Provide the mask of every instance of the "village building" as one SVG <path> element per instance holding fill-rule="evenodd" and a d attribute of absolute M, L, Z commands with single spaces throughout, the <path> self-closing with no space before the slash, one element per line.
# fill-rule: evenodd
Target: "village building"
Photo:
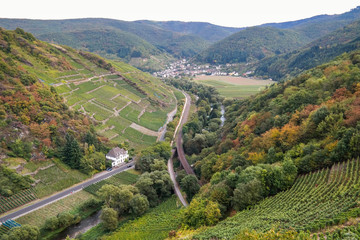
<path fill-rule="evenodd" d="M 106 160 L 108 160 L 112 162 L 112 167 L 114 167 L 119 165 L 122 163 L 123 163 L 129 158 L 128 151 L 124 149 L 117 147 L 116 147 L 112 149 L 106 154 Z"/>

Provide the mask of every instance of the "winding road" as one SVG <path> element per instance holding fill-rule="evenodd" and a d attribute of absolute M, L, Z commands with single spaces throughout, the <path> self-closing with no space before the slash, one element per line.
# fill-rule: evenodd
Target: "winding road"
<path fill-rule="evenodd" d="M 86 187 L 97 182 L 108 178 L 123 171 L 133 168 L 134 164 L 135 163 L 131 162 L 123 166 L 116 168 L 109 172 L 103 172 L 96 175 L 92 178 L 62 191 L 40 200 L 35 201 L 29 205 L 13 212 L 7 214 L 3 214 L 0 218 L 0 222 L 5 222 L 6 220 L 19 218 L 20 217 L 45 206 L 49 204 L 57 201 L 85 188 Z M 176 181 L 175 175 L 173 167 L 173 158 L 175 154 L 175 151 L 177 151 L 179 159 L 187 174 L 191 174 L 195 175 L 194 172 L 188 162 L 187 162 L 182 144 L 182 127 L 186 122 L 188 118 L 190 110 L 191 100 L 190 96 L 187 93 L 183 92 L 186 98 L 182 114 L 178 125 L 176 129 L 175 134 L 178 130 L 178 134 L 175 140 L 177 148 L 172 150 L 172 155 L 168 162 L 168 169 L 171 178 L 174 184 L 175 192 L 181 202 L 185 206 L 189 205 L 188 204 L 182 195 L 178 184 Z"/>
<path fill-rule="evenodd" d="M 182 142 L 182 129 L 183 125 L 187 122 L 188 118 L 190 112 L 191 100 L 190 96 L 185 92 L 182 93 L 186 96 L 184 107 L 178 125 L 175 130 L 174 136 L 176 144 L 176 149 L 172 149 L 172 154 L 169 160 L 168 161 L 168 171 L 173 182 L 175 192 L 181 202 L 185 207 L 189 205 L 188 204 L 181 193 L 181 191 L 179 185 L 176 180 L 175 175 L 175 173 L 173 167 L 173 159 L 175 155 L 175 151 L 177 151 L 177 154 L 180 161 L 187 174 L 190 174 L 195 175 L 194 171 L 186 160 Z M 176 138 L 175 139 L 176 133 L 178 133 Z M 173 142 L 171 142 L 172 146 Z"/>
<path fill-rule="evenodd" d="M 102 172 L 96 175 L 92 178 L 60 192 L 48 197 L 41 200 L 36 201 L 30 205 L 22 208 L 14 212 L 4 215 L 0 218 L 0 222 L 4 222 L 10 219 L 15 219 L 27 214 L 35 210 L 43 207 L 51 203 L 55 202 L 72 194 L 83 189 L 84 188 L 99 181 L 106 179 L 114 175 L 127 170 L 134 167 L 134 162 L 131 162 L 125 165 L 115 168 L 111 171 L 107 172 Z"/>

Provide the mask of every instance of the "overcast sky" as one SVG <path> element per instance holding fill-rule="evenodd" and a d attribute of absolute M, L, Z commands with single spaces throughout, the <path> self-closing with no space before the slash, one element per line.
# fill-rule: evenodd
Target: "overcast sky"
<path fill-rule="evenodd" d="M 210 22 L 217 25 L 239 27 L 259 25 L 263 23 L 288 21 L 301 19 L 321 14 L 337 14 L 346 12 L 360 4 L 360 0 L 343 0 L 339 1 L 329 0 L 95 0 L 55 0 L 1 0 L 0 13 L 0 18 L 19 18 L 42 19 L 61 19 L 95 17 L 109 18 L 123 20 L 167 20 L 194 21 Z"/>

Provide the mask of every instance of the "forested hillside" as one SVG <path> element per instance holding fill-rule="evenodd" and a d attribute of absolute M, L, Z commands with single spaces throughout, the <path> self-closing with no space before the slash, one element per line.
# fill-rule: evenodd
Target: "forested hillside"
<path fill-rule="evenodd" d="M 158 139 L 158 129 L 162 127 L 167 118 L 167 113 L 174 110 L 176 102 L 172 91 L 158 80 L 130 66 L 120 62 L 114 62 L 110 63 L 99 57 L 86 52 L 77 51 L 68 47 L 49 44 L 38 40 L 31 34 L 19 29 L 11 32 L 0 28 L 1 105 L 0 109 L 1 121 L 1 146 L 2 158 L 11 157 L 18 157 L 30 160 L 39 160 L 62 156 L 61 152 L 64 146 L 74 146 L 78 148 L 79 143 L 95 147 L 89 152 L 100 151 L 106 151 L 101 143 L 111 141 L 115 144 L 119 144 L 126 141 L 129 147 L 142 147 L 150 145 Z M 75 162 L 69 162 L 70 166 L 77 168 L 80 164 L 79 159 L 83 153 L 79 152 Z M 63 158 L 71 161 L 71 157 L 67 156 Z"/>
<path fill-rule="evenodd" d="M 196 61 L 214 64 L 239 63 L 251 63 L 269 57 L 274 57 L 269 60 L 264 60 L 264 63 L 260 62 L 262 68 L 256 70 L 264 76 L 266 76 L 267 70 L 264 66 L 277 59 L 277 55 L 287 53 L 305 46 L 309 43 L 318 39 L 355 21 L 360 19 L 360 7 L 358 7 L 346 13 L 335 15 L 322 15 L 296 21 L 280 23 L 270 23 L 261 25 L 256 27 L 246 28 L 210 46 L 204 51 L 195 57 Z M 330 60 L 336 56 L 333 50 L 326 50 L 327 53 L 318 54 L 318 60 L 315 52 L 313 60 L 311 57 L 312 51 L 319 51 L 317 48 L 309 50 L 306 57 L 309 61 L 308 68 L 303 68 L 306 63 L 297 64 L 292 58 L 288 61 L 291 55 L 281 55 L 281 63 L 277 62 L 276 66 L 271 66 L 269 70 L 268 76 L 275 79 L 280 78 L 274 72 L 274 68 L 281 68 L 280 64 L 290 65 L 294 68 L 299 67 L 300 69 L 296 70 L 296 74 Z M 353 50 L 355 48 L 345 48 L 341 49 L 340 48 L 335 51 L 340 54 L 345 51 Z M 330 56 L 321 56 L 327 54 Z"/>
<path fill-rule="evenodd" d="M 347 12 L 341 14 L 329 15 L 323 15 L 315 16 L 310 18 L 287 22 L 279 23 L 269 23 L 261 26 L 269 26 L 282 29 L 291 29 L 296 31 L 314 40 L 318 38 L 328 34 L 338 29 L 347 25 L 360 18 L 360 6 L 357 7 Z"/>
<path fill-rule="evenodd" d="M 46 41 L 71 46 L 71 47 L 96 53 L 108 58 L 121 59 L 128 62 L 141 69 L 149 71 L 157 71 L 165 67 L 165 64 L 174 57 L 190 57 L 198 53 L 203 50 L 208 46 L 208 42 L 199 36 L 180 33 L 162 28 L 154 25 L 140 22 L 131 22 L 108 19 L 89 19 L 53 20 L 4 19 L 0 19 L 0 26 L 9 29 L 22 28 L 26 31 L 30 32 L 40 39 Z"/>
<path fill-rule="evenodd" d="M 310 70 L 287 82 L 274 84 L 258 94 L 245 100 L 226 100 L 226 121 L 224 127 L 218 132 L 220 139 L 210 147 L 198 144 L 201 133 L 202 119 L 196 117 L 184 127 L 184 150 L 193 155 L 189 159 L 195 166 L 195 172 L 204 184 L 190 204 L 189 209 L 199 209 L 196 213 L 186 210 L 183 217 L 183 225 L 192 228 L 197 228 L 203 225 L 215 225 L 218 220 L 234 215 L 234 210 L 240 212 L 234 217 L 226 220 L 217 227 L 196 235 L 195 239 L 234 237 L 246 228 L 267 231 L 275 225 L 281 228 L 315 231 L 324 227 L 346 221 L 349 217 L 358 216 L 359 208 L 355 203 L 358 199 L 357 174 L 358 161 L 339 164 L 360 157 L 359 143 L 360 135 L 359 123 L 360 69 L 360 51 L 346 53 L 330 62 Z M 338 195 L 323 195 L 300 182 L 317 186 L 331 187 L 341 183 L 345 186 Z M 298 176 L 326 168 L 333 166 L 331 171 L 326 170 L 298 179 L 294 189 L 255 205 L 260 201 L 292 187 Z M 297 202 L 307 203 L 305 213 L 310 215 L 304 218 L 292 216 L 293 211 L 299 212 Z M 279 212 L 274 211 L 273 201 L 281 204 L 283 196 L 288 196 L 298 200 L 284 202 Z M 327 213 L 327 209 L 331 209 L 332 216 L 318 215 Z M 296 188 L 306 189 L 310 192 L 294 191 Z M 186 145 L 186 139 L 193 141 L 193 144 Z M 210 212 L 212 221 L 205 221 Z M 317 201 L 320 197 L 323 199 L 321 207 Z M 241 211 L 253 205 L 254 209 Z M 196 146 L 200 147 L 200 151 L 193 151 Z M 342 196 L 352 200 L 348 203 Z M 309 194 L 309 199 L 300 194 Z M 330 193 L 334 190 L 322 190 Z M 216 208 L 220 212 L 220 216 L 216 212 Z M 328 186 L 323 181 L 332 184 Z M 327 221 L 321 219 L 333 219 Z M 293 193 L 298 192 L 299 196 Z"/>
<path fill-rule="evenodd" d="M 247 28 L 224 39 L 212 45 L 200 54 L 195 57 L 197 61 L 216 64 L 250 62 L 259 60 L 272 55 L 284 53 L 298 48 L 309 42 L 309 39 L 291 30 L 285 30 L 268 27 L 254 27 L 250 28 Z"/>
<path fill-rule="evenodd" d="M 1 70 L 0 74 L 1 82 L 1 139 L 2 143 L 1 148 L 2 154 L 20 157 L 27 159 L 42 159 L 53 156 L 63 145 L 65 141 L 65 134 L 72 133 L 79 141 L 83 141 L 87 132 L 91 132 L 91 123 L 89 119 L 78 113 L 71 111 L 65 103 L 54 87 L 48 85 L 33 72 L 28 70 L 36 64 L 47 66 L 57 71 L 71 70 L 73 68 L 69 62 L 53 47 L 38 41 L 30 34 L 26 33 L 19 29 L 14 32 L 0 29 L 0 53 L 1 59 L 0 63 Z"/>
<path fill-rule="evenodd" d="M 271 78 L 274 80 L 285 80 L 295 76 L 303 71 L 324 63 L 329 61 L 340 54 L 358 49 L 360 45 L 360 20 L 346 26 L 310 43 L 301 49 L 280 55 L 274 56 L 263 60 L 256 64 L 255 71 L 255 75 L 267 78 Z"/>
<path fill-rule="evenodd" d="M 141 20 L 135 22 L 140 22 L 160 27 L 161 28 L 180 33 L 194 35 L 199 37 L 210 42 L 215 42 L 223 39 L 232 34 L 242 30 L 242 28 L 226 27 L 215 25 L 210 23 L 202 22 L 193 22 L 171 21 L 155 21 Z"/>

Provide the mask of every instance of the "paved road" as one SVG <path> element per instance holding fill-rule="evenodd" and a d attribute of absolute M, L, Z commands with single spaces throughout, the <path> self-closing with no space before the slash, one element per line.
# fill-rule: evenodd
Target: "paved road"
<path fill-rule="evenodd" d="M 187 93 L 183 92 L 186 98 L 185 104 L 183 110 L 180 120 L 177 127 L 176 128 L 174 135 L 174 137 L 178 131 L 178 135 L 175 140 L 176 142 L 177 149 L 172 149 L 172 154 L 169 160 L 168 161 L 168 171 L 170 175 L 172 181 L 173 181 L 175 192 L 181 202 L 185 207 L 189 205 L 188 204 L 181 193 L 181 191 L 175 177 L 175 173 L 173 167 L 173 158 L 175 154 L 175 151 L 177 151 L 179 159 L 187 174 L 191 174 L 195 175 L 194 171 L 193 170 L 187 161 L 185 157 L 185 155 L 182 143 L 182 127 L 187 121 L 190 112 L 191 100 L 190 96 Z"/>
<path fill-rule="evenodd" d="M 180 190 L 180 188 L 177 182 L 175 177 L 175 173 L 173 167 L 173 155 L 175 154 L 175 150 L 173 148 L 172 153 L 172 155 L 168 162 L 167 167 L 168 167 L 168 171 L 170 175 L 172 182 L 173 180 L 174 185 L 174 189 L 176 194 L 181 202 L 185 207 L 189 205 L 188 204 L 184 198 Z"/>
<path fill-rule="evenodd" d="M 176 139 L 176 144 L 178 157 L 181 163 L 187 174 L 190 174 L 195 175 L 194 171 L 193 170 L 187 161 L 185 155 L 183 147 L 182 134 L 182 129 L 183 125 L 187 122 L 190 111 L 191 102 L 191 98 L 190 97 L 187 93 L 183 92 L 185 94 L 186 98 L 186 103 L 184 107 L 183 117 L 182 117 L 180 125 L 178 131 L 178 135 Z"/>
<path fill-rule="evenodd" d="M 1 217 L 0 222 L 4 222 L 9 219 L 15 219 L 22 216 L 51 203 L 61 199 L 65 197 L 83 189 L 83 188 L 88 186 L 99 181 L 103 180 L 123 171 L 125 171 L 131 168 L 133 168 L 134 163 L 132 162 L 131 162 L 123 166 L 116 168 L 115 168 L 111 171 L 107 172 L 103 172 L 96 175 L 92 178 L 88 180 L 62 191 L 37 202 L 31 205 L 21 209 L 17 211 Z"/>

